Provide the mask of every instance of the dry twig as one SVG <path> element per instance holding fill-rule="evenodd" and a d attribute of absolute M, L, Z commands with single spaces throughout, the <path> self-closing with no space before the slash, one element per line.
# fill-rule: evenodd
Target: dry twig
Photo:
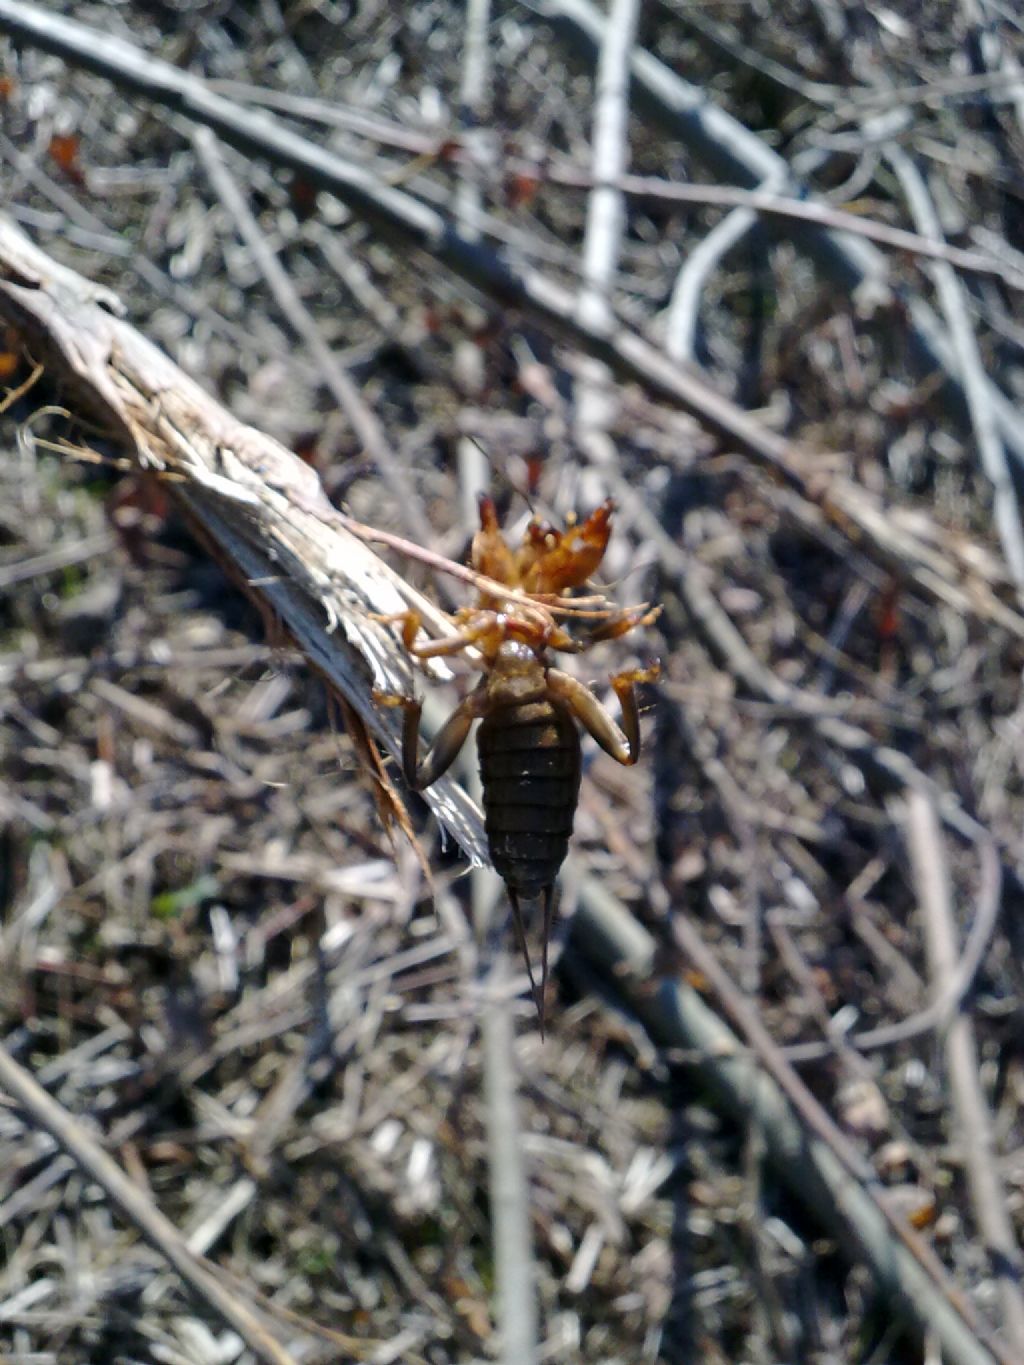
<path fill-rule="evenodd" d="M 983 1238 L 999 1288 L 1008 1344 L 1016 1354 L 1024 1353 L 1024 1297 L 1021 1290 L 1022 1258 L 1007 1211 L 1007 1197 L 999 1172 L 988 1102 L 981 1082 L 975 1031 L 969 1015 L 959 1009 L 945 1030 L 945 1052 L 958 1135 L 961 1142 L 978 1230 Z M 948 869 L 935 805 L 924 792 L 909 792 L 907 800 L 906 835 L 923 924 L 925 942 L 936 995 L 942 1003 L 953 983 L 959 960 Z"/>

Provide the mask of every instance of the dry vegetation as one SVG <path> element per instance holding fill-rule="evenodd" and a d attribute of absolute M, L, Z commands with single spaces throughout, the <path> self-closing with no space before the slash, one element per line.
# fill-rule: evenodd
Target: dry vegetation
<path fill-rule="evenodd" d="M 31 6 L 0 0 L 0 32 L 57 11 L 194 75 L 244 113 L 258 110 L 348 164 L 350 182 L 258 152 L 259 120 L 244 137 L 143 79 L 43 50 L 55 39 L 0 39 L 0 200 L 46 253 L 121 296 L 131 323 L 237 416 L 302 453 L 336 507 L 457 561 L 465 555 L 479 489 L 492 490 L 513 526 L 617 498 L 617 528 L 604 576 L 617 600 L 665 603 L 656 628 L 583 656 L 588 679 L 648 653 L 662 657 L 664 681 L 647 695 L 647 760 L 628 772 L 589 752 L 544 1044 L 524 993 L 495 1006 L 494 944 L 466 927 L 493 892 L 418 801 L 411 808 L 435 877 L 383 830 L 371 783 L 319 676 L 190 532 L 174 487 L 151 477 L 56 363 L 0 417 L 0 1360 L 18 1362 L 454 1361 L 971 1362 L 1024 1360 L 1019 1242 L 1024 1222 L 1022 643 L 1024 548 L 1017 505 L 1024 423 L 1011 404 L 1024 386 L 1024 29 L 990 0 L 882 7 L 827 0 L 648 3 L 634 41 L 648 54 L 626 99 L 621 76 L 634 7 L 614 0 L 608 24 L 582 0 L 523 5 L 270 0 Z M 103 1147 L 168 1223 L 149 1245 L 80 1154 Z M 393 553 L 388 562 L 444 608 L 465 600 L 458 584 Z M 72 1122 L 65 1142 L 18 1083 L 30 1071 Z M 10 329 L 0 350 L 6 389 L 30 375 L 24 335 Z M 179 1236 L 221 1275 L 185 1282 L 168 1261 Z M 674 72 L 713 102 L 672 111 Z M 409 227 L 417 204 L 443 216 L 446 236 Z M 761 213 L 713 190 L 763 186 Z M 858 235 L 830 238 L 821 223 L 846 208 Z M 85 464 L 51 450 L 69 440 L 102 458 Z M 262 1324 L 248 1333 L 211 1286 Z M 455 691 L 420 678 L 444 711 Z"/>

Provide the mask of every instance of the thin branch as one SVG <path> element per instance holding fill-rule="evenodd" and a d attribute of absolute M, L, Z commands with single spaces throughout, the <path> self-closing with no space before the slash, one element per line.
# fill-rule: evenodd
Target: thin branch
<path fill-rule="evenodd" d="M 561 616 L 599 621 L 619 612 L 603 594 L 584 595 L 566 599 L 554 594 L 526 593 L 521 588 L 511 587 L 395 534 L 359 523 L 346 514 L 341 514 L 341 519 L 347 530 L 367 543 L 387 545 L 403 555 L 472 586 L 476 591 L 501 600 L 515 603 L 518 611 L 541 627 L 550 623 L 550 617 Z M 629 612 L 644 612 L 647 607 L 647 603 L 625 608 Z"/>
<path fill-rule="evenodd" d="M 687 256 L 677 275 L 665 319 L 665 350 L 674 360 L 687 363 L 693 360 L 700 312 L 700 300 L 707 280 L 724 257 L 748 234 L 759 220 L 753 207 L 737 207 L 724 217 Z"/>
<path fill-rule="evenodd" d="M 466 21 L 460 96 L 460 139 L 465 151 L 459 160 L 459 173 L 454 204 L 456 221 L 466 240 L 479 241 L 482 235 L 483 209 L 483 163 L 494 155 L 494 131 L 481 127 L 488 111 L 488 85 L 492 67 L 488 39 L 491 16 L 491 0 L 466 0 Z M 479 496 L 489 490 L 490 470 L 485 454 L 477 442 L 462 436 L 457 445 L 459 505 L 463 530 L 470 535 L 475 526 Z M 463 339 L 458 347 L 464 388 L 477 397 L 485 379 L 485 354 L 470 341 Z"/>
<path fill-rule="evenodd" d="M 582 252 L 582 278 L 577 317 L 592 327 L 607 328 L 612 318 L 611 297 L 621 246 L 624 217 L 622 193 L 615 187 L 628 162 L 629 65 L 638 18 L 638 0 L 613 0 L 597 65 L 592 146 L 593 188 L 588 198 L 586 226 Z"/>
<path fill-rule="evenodd" d="M 988 1250 L 991 1272 L 999 1286 L 1006 1336 L 1019 1355 L 1024 1353 L 1024 1297 L 1020 1288 L 1024 1266 L 1008 1210 L 1007 1192 L 1002 1185 L 990 1111 L 979 1073 L 979 1058 L 973 1022 L 968 1014 L 959 1011 L 950 1023 L 945 1038 L 945 1054 L 956 1125 L 966 1168 L 977 1228 Z M 921 914 L 926 950 L 937 1001 L 944 1001 L 955 984 L 958 964 L 958 950 L 949 871 L 935 804 L 924 792 L 908 791 L 905 832 Z"/>
<path fill-rule="evenodd" d="M 629 64 L 638 18 L 638 0 L 612 0 L 596 71 L 591 162 L 594 186 L 589 194 L 582 252 L 582 277 L 576 307 L 576 319 L 585 327 L 606 331 L 614 321 L 612 302 L 625 222 L 624 200 L 615 183 L 628 165 Z M 596 463 L 603 466 L 616 465 L 616 450 L 605 429 L 610 413 L 608 401 L 609 376 L 607 363 L 587 359 L 579 368 L 576 385 L 574 423 L 575 443 Z"/>
<path fill-rule="evenodd" d="M 455 211 L 460 230 L 467 240 L 479 240 L 482 202 L 481 187 L 481 162 L 489 142 L 486 132 L 480 126 L 485 110 L 487 85 L 490 68 L 488 35 L 491 13 L 490 0 L 466 0 L 466 15 L 460 96 L 461 139 L 469 154 L 462 159 L 455 199 Z"/>
<path fill-rule="evenodd" d="M 486 998 L 480 1018 L 494 1273 L 494 1312 L 498 1328 L 501 1358 L 508 1365 L 535 1365 L 539 1358 L 539 1323 L 529 1189 L 518 1111 L 518 1068 L 515 1060 L 511 993 L 502 988 L 510 973 L 506 948 L 495 945 L 491 929 L 498 906 L 496 877 L 479 868 L 472 872 L 470 899 L 477 938 L 495 948 L 490 961 Z M 455 200 L 457 223 L 468 241 L 479 240 L 482 215 L 481 159 L 491 149 L 488 137 L 479 126 L 484 111 L 489 70 L 488 30 L 491 12 L 490 0 L 466 0 L 466 23 L 461 92 L 462 135 L 470 153 L 461 165 Z M 464 530 L 470 534 L 475 522 L 478 495 L 487 491 L 490 470 L 478 443 L 463 436 L 458 442 L 459 496 Z M 471 769 L 468 783 L 479 793 L 479 775 Z M 474 359 L 482 359 L 480 352 L 473 348 Z"/>
<path fill-rule="evenodd" d="M 658 203 L 673 203 L 729 208 L 751 208 L 762 214 L 802 222 L 865 239 L 911 257 L 945 260 L 963 272 L 999 279 L 1010 288 L 1024 291 L 1024 272 L 1014 257 L 1000 257 L 995 250 L 973 250 L 923 238 L 917 233 L 826 202 L 732 185 L 668 181 L 661 177 L 624 174 L 610 184 L 625 195 Z M 444 151 L 445 158 L 459 164 L 477 160 L 478 149 L 458 144 L 466 138 L 454 128 L 450 134 L 421 131 L 330 102 L 228 80 L 209 80 L 210 88 L 244 104 L 275 109 L 292 117 L 352 132 L 383 147 L 413 154 L 418 162 L 430 162 Z M 588 191 L 596 186 L 592 172 L 551 148 L 542 147 L 531 155 L 504 155 L 498 166 L 507 175 L 519 174 L 535 180 Z M 110 250 L 116 249 L 116 239 L 112 239 Z"/>
<path fill-rule="evenodd" d="M 529 1188 L 524 1166 L 524 1150 L 516 1100 L 514 1039 L 508 992 L 500 987 L 506 978 L 507 956 L 500 952 L 489 980 L 489 995 L 481 1020 L 490 1181 L 490 1202 L 494 1227 L 495 1271 L 502 1358 L 512 1365 L 535 1365 L 539 1358 L 537 1305 L 531 1229 Z"/>
<path fill-rule="evenodd" d="M 732 185 L 668 181 L 661 177 L 624 174 L 611 184 L 623 194 L 656 203 L 676 203 L 728 208 L 751 208 L 762 214 L 788 219 L 863 238 L 911 257 L 945 260 L 963 272 L 999 279 L 1011 289 L 1024 290 L 1024 272 L 1014 257 L 1000 257 L 995 250 L 972 250 L 943 242 L 933 242 L 912 231 L 881 222 L 859 211 L 845 210 L 832 203 Z M 413 154 L 418 161 L 430 162 L 444 151 L 445 158 L 459 164 L 477 159 L 477 149 L 458 145 L 465 137 L 453 128 L 450 134 L 422 131 L 331 102 L 234 81 L 213 79 L 209 88 L 244 104 L 275 109 L 294 118 L 352 132 L 383 147 Z M 507 155 L 500 160 L 500 169 L 508 175 L 519 174 L 535 180 L 588 191 L 596 185 L 591 171 L 548 147 L 536 149 L 533 156 Z M 114 251 L 118 242 L 113 238 L 108 249 Z"/>
<path fill-rule="evenodd" d="M 1024 591 L 1024 534 L 1016 491 L 1008 469 L 997 414 L 990 400 L 990 386 L 985 376 L 975 334 L 971 326 L 962 287 L 952 267 L 946 263 L 937 262 L 929 268 L 934 278 L 941 307 L 949 329 L 983 470 L 992 486 L 995 525 L 1011 576 L 1018 589 Z M 941 240 L 939 220 L 923 177 L 909 156 L 894 144 L 886 152 L 902 187 L 921 236 Z"/>

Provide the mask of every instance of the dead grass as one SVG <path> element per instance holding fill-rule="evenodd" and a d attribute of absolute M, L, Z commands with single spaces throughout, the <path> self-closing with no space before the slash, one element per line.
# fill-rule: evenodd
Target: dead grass
<path fill-rule="evenodd" d="M 889 294 L 873 304 L 812 269 L 802 241 L 749 233 L 706 275 L 693 360 L 791 456 L 800 479 L 784 483 L 755 452 L 620 375 L 588 379 L 576 349 L 302 181 L 217 143 L 205 149 L 186 119 L 28 45 L 1 49 L 0 183 L 6 208 L 47 251 L 122 297 L 132 323 L 240 417 L 301 452 L 352 516 L 461 559 L 471 533 L 474 488 L 487 481 L 517 521 L 530 497 L 559 516 L 613 494 L 620 508 L 605 575 L 619 601 L 661 600 L 666 610 L 646 643 L 666 670 L 646 721 L 647 759 L 631 771 L 590 755 L 563 904 L 563 951 L 545 1045 L 521 994 L 514 1059 L 545 1361 L 922 1361 L 929 1346 L 899 1324 L 871 1276 L 772 1163 L 771 1138 L 722 1109 L 702 1058 L 644 1030 L 646 998 L 601 968 L 569 918 L 594 877 L 655 937 L 655 976 L 696 988 L 765 1063 L 735 1010 L 746 1001 L 889 1201 L 914 1225 L 1008 1361 L 1024 1357 L 1014 1306 L 1024 1199 L 1021 1043 L 1021 633 L 1012 526 L 993 520 L 993 481 L 1011 500 L 1019 469 L 1008 435 L 1004 482 L 977 458 L 975 432 L 931 365 L 914 364 L 913 301 L 942 302 L 921 260 L 890 255 Z M 111 459 L 124 456 L 52 370 L 0 420 L 0 1018 L 5 1044 L 256 1311 L 296 1360 L 472 1361 L 499 1355 L 484 1054 L 478 1028 L 488 954 L 467 928 L 473 878 L 420 805 L 413 807 L 438 882 L 435 902 L 412 850 L 385 837 L 369 785 L 318 681 L 192 539 L 167 491 L 120 468 L 72 463 L 17 435 L 74 436 Z M 466 54 L 461 6 L 209 6 L 200 23 L 176 5 L 75 6 L 75 17 L 207 79 L 239 105 L 270 106 L 297 131 L 504 247 L 513 271 L 540 270 L 576 294 L 588 196 L 542 177 L 546 154 L 588 170 L 593 89 L 585 62 L 523 8 L 494 16 L 480 121 L 500 134 L 471 153 L 453 147 Z M 1019 264 L 1019 87 L 1005 85 L 1022 37 L 1006 18 L 982 93 L 927 93 L 967 69 L 975 34 L 953 5 L 912 15 L 793 5 L 647 10 L 639 40 L 799 163 L 815 194 L 917 232 L 869 98 L 898 87 L 906 122 L 891 133 L 924 170 L 949 243 Z M 0 1104 L 0 1349 L 14 1362 L 236 1362 L 254 1357 L 21 1108 Z M 618 317 L 660 344 L 676 274 L 723 212 L 628 196 L 611 295 Z M 959 288 L 986 379 L 1012 398 L 1022 387 L 1020 289 L 958 267 Z M 634 100 L 631 171 L 672 180 L 702 178 L 689 153 Z M 945 1010 L 954 996 L 974 1032 L 964 1055 L 992 1131 L 965 1126 Z M 281 295 L 210 166 L 217 156 L 292 293 Z M 971 979 L 937 965 L 929 931 L 946 898 Z M 1009 1274 L 994 1246 L 977 1162 L 997 1176 Z M 684 921 L 713 953 L 735 992 L 715 990 L 678 929 Z M 456 604 L 460 589 L 392 556 L 414 586 Z M 590 678 L 621 664 L 629 642 L 584 659 Z"/>

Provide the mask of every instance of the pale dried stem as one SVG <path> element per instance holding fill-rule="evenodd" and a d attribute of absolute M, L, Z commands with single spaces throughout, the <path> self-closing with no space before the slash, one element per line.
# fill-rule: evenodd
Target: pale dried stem
<path fill-rule="evenodd" d="M 1007 1192 L 1002 1183 L 990 1109 L 979 1071 L 979 1058 L 974 1024 L 968 1013 L 958 1010 L 945 1031 L 944 1048 L 956 1123 L 955 1134 L 962 1147 L 977 1228 L 990 1254 L 990 1271 L 998 1284 L 1007 1340 L 1016 1353 L 1024 1353 L 1024 1297 L 1021 1292 L 1022 1260 L 1008 1210 Z M 937 1001 L 944 1003 L 955 986 L 960 958 L 952 899 L 952 885 L 938 816 L 933 800 L 924 792 L 911 790 L 907 793 L 905 832 L 918 898 L 927 955 Z"/>
<path fill-rule="evenodd" d="M 994 520 L 1009 571 L 1019 592 L 1024 589 L 1024 533 L 1016 490 L 1009 470 L 978 342 L 971 324 L 963 288 L 951 265 L 938 261 L 931 268 L 944 317 L 948 325 L 982 468 L 992 487 Z M 892 146 L 886 154 L 900 182 L 919 231 L 924 236 L 941 241 L 940 223 L 924 178 L 910 157 L 898 147 Z"/>

